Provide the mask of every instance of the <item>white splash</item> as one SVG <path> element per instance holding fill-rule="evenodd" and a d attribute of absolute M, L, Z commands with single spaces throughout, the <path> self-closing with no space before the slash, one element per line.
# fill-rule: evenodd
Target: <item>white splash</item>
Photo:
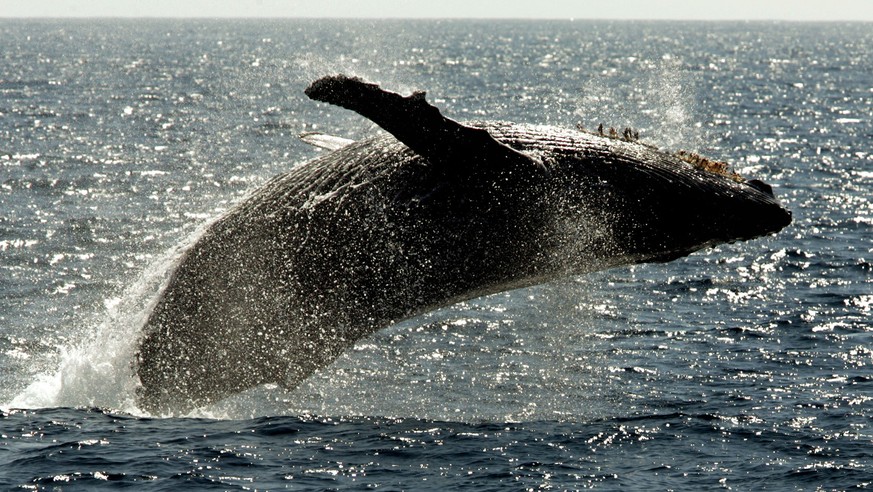
<path fill-rule="evenodd" d="M 695 88 L 688 72 L 682 69 L 682 61 L 665 54 L 660 60 L 650 61 L 633 59 L 634 63 L 644 64 L 640 78 L 626 82 L 617 83 L 615 73 L 609 72 L 591 79 L 583 85 L 575 114 L 589 130 L 596 129 L 601 122 L 605 130 L 612 126 L 620 134 L 626 126 L 640 131 L 643 140 L 668 149 L 700 150 L 707 142 L 703 124 L 695 119 L 693 110 L 697 102 Z"/>
<path fill-rule="evenodd" d="M 139 415 L 143 414 L 135 405 L 135 390 L 138 383 L 131 364 L 141 332 L 147 318 L 182 254 L 202 234 L 205 224 L 179 245 L 169 250 L 142 272 L 137 281 L 127 287 L 120 297 L 104 299 L 105 310 L 94 315 L 93 323 L 86 323 L 79 341 L 71 346 L 59 348 L 59 363 L 56 369 L 42 374 L 8 403 L 3 408 L 96 407 Z"/>

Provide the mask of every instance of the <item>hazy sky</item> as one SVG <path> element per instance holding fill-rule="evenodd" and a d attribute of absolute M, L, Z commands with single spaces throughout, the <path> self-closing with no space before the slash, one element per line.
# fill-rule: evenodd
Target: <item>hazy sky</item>
<path fill-rule="evenodd" d="M 312 17 L 491 18 L 662 19 L 748 20 L 851 20 L 873 21 L 873 0 L 593 0 L 313 0 L 0 0 L 0 17 Z"/>

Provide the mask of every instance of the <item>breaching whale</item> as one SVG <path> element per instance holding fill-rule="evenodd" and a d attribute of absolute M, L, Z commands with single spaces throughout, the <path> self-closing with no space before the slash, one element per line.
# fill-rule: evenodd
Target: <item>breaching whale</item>
<path fill-rule="evenodd" d="M 426 101 L 424 91 L 403 96 L 357 78 L 338 75 L 317 79 L 305 91 L 310 98 L 348 108 L 375 122 L 388 133 L 357 141 L 316 137 L 317 144 L 337 149 L 272 179 L 212 224 L 183 254 L 145 324 L 133 365 L 139 380 L 137 395 L 140 408 L 157 415 L 180 414 L 266 382 L 293 388 L 315 371 L 327 365 L 358 340 L 405 318 L 471 298 L 546 282 L 555 278 L 635 263 L 668 261 L 717 244 L 755 238 L 782 230 L 792 219 L 766 184 L 687 162 L 708 160 L 662 152 L 635 140 L 569 129 L 500 122 L 456 123 Z"/>

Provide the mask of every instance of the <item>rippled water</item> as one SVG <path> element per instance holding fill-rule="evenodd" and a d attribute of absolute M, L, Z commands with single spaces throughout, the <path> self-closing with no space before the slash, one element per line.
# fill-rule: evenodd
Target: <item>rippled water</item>
<path fill-rule="evenodd" d="M 869 24 L 316 21 L 2 21 L 0 67 L 0 407 L 0 485 L 85 488 L 130 483 L 157 489 L 191 486 L 216 489 L 386 486 L 390 488 L 501 487 L 708 489 L 837 489 L 871 486 L 873 443 L 873 321 L 873 234 L 873 123 L 873 30 Z M 775 237 L 715 248 L 668 264 L 618 269 L 469 302 L 402 323 L 368 338 L 291 394 L 270 386 L 256 389 L 182 419 L 152 419 L 135 409 L 129 365 L 133 339 L 180 249 L 222 211 L 266 179 L 318 154 L 295 136 L 313 129 L 355 139 L 375 132 L 373 125 L 351 113 L 309 101 L 301 91 L 314 77 L 340 71 L 355 73 L 398 90 L 427 89 L 429 98 L 455 119 L 497 119 L 568 126 L 634 126 L 651 144 L 693 150 L 732 162 L 741 173 L 766 180 L 794 213 L 795 223 Z"/>

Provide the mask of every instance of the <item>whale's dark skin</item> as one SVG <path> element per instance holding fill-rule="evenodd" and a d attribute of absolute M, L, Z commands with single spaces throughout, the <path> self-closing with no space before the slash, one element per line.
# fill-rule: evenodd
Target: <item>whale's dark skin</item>
<path fill-rule="evenodd" d="M 574 130 L 507 123 L 458 123 L 446 118 L 419 93 L 404 97 L 355 78 L 332 76 L 315 81 L 306 92 L 311 98 L 353 109 L 389 132 L 345 146 L 273 179 L 211 225 L 184 254 L 145 326 L 134 365 L 142 386 L 137 389 L 140 408 L 154 414 L 180 414 L 266 382 L 293 388 L 315 371 L 327 365 L 359 339 L 403 319 L 466 299 L 614 266 L 674 259 L 715 244 L 749 239 L 779 231 L 792 220 L 764 183 L 744 181 L 695 168 L 674 156 L 642 144 Z"/>

